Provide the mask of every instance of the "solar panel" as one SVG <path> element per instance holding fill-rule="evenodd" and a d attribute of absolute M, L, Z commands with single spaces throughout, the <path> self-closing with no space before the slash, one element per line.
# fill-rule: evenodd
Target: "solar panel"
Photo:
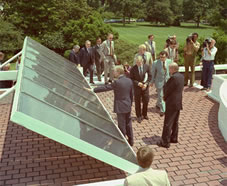
<path fill-rule="evenodd" d="M 11 117 L 11 121 L 23 126 L 33 131 L 63 144 L 88 155 L 130 173 L 136 172 L 139 167 L 137 164 L 135 154 L 103 105 L 95 93 L 87 91 L 84 87 L 89 88 L 89 85 L 79 70 L 74 64 L 30 38 L 26 37 L 23 48 L 21 64 L 19 70 Z"/>

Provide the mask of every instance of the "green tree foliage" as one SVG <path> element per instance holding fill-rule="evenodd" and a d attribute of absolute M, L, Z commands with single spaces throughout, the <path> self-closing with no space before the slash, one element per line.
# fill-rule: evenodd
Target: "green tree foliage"
<path fill-rule="evenodd" d="M 174 15 L 171 9 L 170 8 L 170 0 L 150 0 L 152 1 L 147 1 L 147 6 L 146 4 L 147 10 L 147 19 L 152 22 L 159 23 L 164 23 L 166 25 L 171 25 L 174 21 Z"/>
<path fill-rule="evenodd" d="M 114 12 L 117 15 L 121 16 L 123 19 L 123 23 L 125 26 L 126 21 L 125 21 L 127 16 L 129 19 L 133 17 L 139 18 L 144 17 L 144 10 L 143 12 L 144 3 L 140 0 L 107 0 L 107 6 L 108 4 L 107 10 L 110 11 Z"/>
<path fill-rule="evenodd" d="M 183 3 L 183 15 L 185 20 L 193 20 L 197 23 L 197 27 L 199 27 L 200 22 L 202 18 L 205 18 L 207 14 L 211 4 L 211 0 L 184 0 Z"/>
<path fill-rule="evenodd" d="M 37 40 L 46 46 L 60 53 L 63 53 L 63 51 L 70 48 L 75 44 L 83 45 L 86 40 L 90 40 L 94 42 L 96 37 L 101 36 L 105 38 L 108 32 L 113 32 L 112 28 L 108 25 L 104 24 L 103 19 L 100 14 L 87 5 L 87 0 L 51 0 L 45 1 L 41 0 L 31 1 L 23 0 L 19 0 L 15 3 L 14 1 L 9 0 L 5 0 L 3 5 L 4 7 L 2 15 L 5 20 L 11 23 L 19 30 L 21 30 L 24 36 L 29 36 Z M 118 37 L 117 33 L 114 33 L 115 37 Z"/>
<path fill-rule="evenodd" d="M 172 24 L 174 26 L 180 26 L 180 24 L 182 17 L 182 3 L 181 3 L 177 0 L 170 0 L 170 9 L 173 13 L 174 18 L 173 18 L 174 20 Z"/>
<path fill-rule="evenodd" d="M 23 37 L 21 32 L 17 30 L 15 26 L 12 24 L 5 21 L 0 18 L 0 42 L 0 51 L 15 51 L 21 48 L 22 48 L 23 41 Z"/>

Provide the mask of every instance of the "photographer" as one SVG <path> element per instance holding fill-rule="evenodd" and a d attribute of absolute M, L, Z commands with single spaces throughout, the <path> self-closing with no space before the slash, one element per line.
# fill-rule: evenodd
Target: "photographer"
<path fill-rule="evenodd" d="M 216 42 L 214 39 L 210 38 L 208 39 L 206 39 L 203 45 L 204 45 L 204 47 L 202 53 L 203 60 L 202 61 L 203 66 L 202 73 L 202 78 L 201 85 L 203 86 L 202 90 L 207 90 L 209 91 L 211 86 L 212 74 L 214 67 L 214 61 L 217 50 L 218 49 L 214 46 Z"/>
<path fill-rule="evenodd" d="M 184 48 L 184 64 L 185 68 L 184 81 L 184 86 L 186 86 L 188 85 L 188 81 L 189 77 L 188 78 L 189 70 L 189 65 L 191 70 L 190 85 L 188 86 L 193 87 L 195 79 L 195 61 L 196 55 L 200 47 L 200 43 L 198 41 L 197 43 L 198 35 L 197 33 L 193 33 L 192 35 L 188 36 L 186 40 L 186 44 Z"/>

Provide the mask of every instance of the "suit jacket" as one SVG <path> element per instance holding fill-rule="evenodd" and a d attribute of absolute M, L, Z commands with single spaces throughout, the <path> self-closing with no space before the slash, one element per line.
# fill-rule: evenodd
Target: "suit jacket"
<path fill-rule="evenodd" d="M 131 80 L 123 75 L 121 76 L 111 84 L 106 85 L 95 88 L 94 91 L 95 93 L 101 92 L 113 90 L 114 92 L 114 112 L 117 113 L 126 113 L 131 112 L 131 108 L 133 99 L 133 85 Z"/>
<path fill-rule="evenodd" d="M 173 74 L 167 82 L 164 87 L 164 100 L 166 103 L 166 108 L 170 108 L 172 110 L 181 110 L 182 108 L 182 93 L 184 86 L 184 76 L 178 72 L 177 72 Z"/>
<path fill-rule="evenodd" d="M 69 60 L 77 65 L 81 63 L 79 61 L 79 57 L 78 54 L 80 53 L 75 53 L 72 49 L 69 56 Z"/>
<path fill-rule="evenodd" d="M 145 64 L 149 65 L 151 69 L 153 62 L 153 60 L 150 52 L 145 52 L 144 55 L 146 62 Z M 133 62 L 134 66 L 136 64 L 136 60 L 137 56 L 143 56 L 141 54 L 137 53 L 134 58 L 134 64 Z"/>
<path fill-rule="evenodd" d="M 101 51 L 101 45 L 99 46 L 96 44 L 93 48 L 93 55 L 95 62 L 95 63 L 99 63 L 99 62 L 103 61 L 101 53 L 100 49 Z"/>
<path fill-rule="evenodd" d="M 94 64 L 93 52 L 92 47 L 88 48 L 88 49 L 85 47 L 83 47 L 80 51 L 79 55 L 80 63 L 82 67 L 85 67 L 88 63 L 92 65 L 93 64 Z"/>
<path fill-rule="evenodd" d="M 110 44 L 109 40 L 106 40 L 104 41 L 103 42 L 100 47 L 101 47 L 100 52 L 104 60 L 107 58 L 105 57 L 110 55 Z M 111 41 L 111 45 L 113 54 L 114 56 L 114 41 Z"/>
<path fill-rule="evenodd" d="M 151 83 L 155 83 L 156 88 L 160 89 L 163 88 L 164 84 L 168 81 L 169 77 L 169 65 L 172 61 L 170 59 L 166 59 L 165 63 L 166 71 L 166 73 L 163 68 L 163 64 L 159 58 L 158 60 L 157 60 L 153 63 L 151 72 L 152 78 Z"/>
<path fill-rule="evenodd" d="M 151 41 L 150 40 L 145 42 L 146 47 L 146 51 L 151 53 L 152 55 Z M 156 57 L 156 42 L 154 41 L 152 41 L 152 45 L 154 50 L 155 59 Z"/>
<path fill-rule="evenodd" d="M 125 179 L 124 186 L 170 186 L 170 183 L 168 177 L 167 172 L 163 170 L 155 170 L 151 168 L 147 169 L 143 170 L 145 171 L 139 172 L 129 176 Z"/>
<path fill-rule="evenodd" d="M 151 73 L 149 65 L 145 64 L 143 64 L 143 75 L 142 77 L 140 76 L 138 66 L 136 65 L 133 66 L 130 71 L 130 78 L 132 79 L 134 86 L 135 94 L 137 90 L 138 91 L 141 91 L 142 89 L 142 88 L 138 86 L 139 81 L 140 82 L 145 83 L 147 84 L 147 88 L 146 91 L 150 90 L 149 89 L 149 85 L 151 80 Z"/>
<path fill-rule="evenodd" d="M 178 60 L 178 49 L 176 48 L 172 50 L 170 47 L 168 47 L 163 50 L 167 52 L 167 58 L 172 60 L 172 62 L 177 62 Z"/>

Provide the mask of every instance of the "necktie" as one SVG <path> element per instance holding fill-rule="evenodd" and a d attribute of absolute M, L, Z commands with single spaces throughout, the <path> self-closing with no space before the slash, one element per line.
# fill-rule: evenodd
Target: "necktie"
<path fill-rule="evenodd" d="M 143 75 L 143 71 L 142 66 L 139 67 L 140 71 L 140 76 L 142 79 Z"/>
<path fill-rule="evenodd" d="M 142 53 L 143 63 L 146 64 L 146 61 L 144 53 L 143 55 Z"/>
<path fill-rule="evenodd" d="M 110 55 L 112 56 L 113 55 L 112 42 L 110 40 Z"/>
<path fill-rule="evenodd" d="M 153 42 L 151 40 L 151 49 L 152 51 L 151 52 L 153 56 L 154 53 Z"/>
<path fill-rule="evenodd" d="M 163 60 L 163 68 L 166 73 L 166 71 L 165 60 L 164 62 Z"/>

